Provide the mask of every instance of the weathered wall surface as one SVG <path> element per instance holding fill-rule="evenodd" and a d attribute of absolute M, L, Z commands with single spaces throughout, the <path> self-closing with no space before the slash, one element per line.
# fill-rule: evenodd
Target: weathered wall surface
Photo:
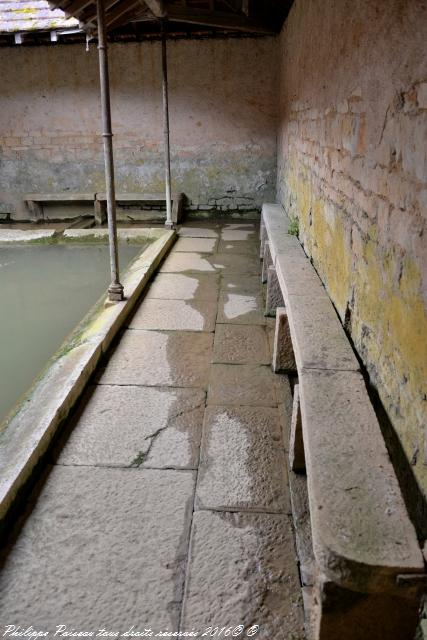
<path fill-rule="evenodd" d="M 187 195 L 194 207 L 251 208 L 274 196 L 276 177 L 277 75 L 277 38 L 171 41 L 168 46 L 169 66 L 172 166 L 174 185 Z M 15 47 L 1 50 L 0 63 L 1 90 L 0 99 L 0 211 L 15 210 L 17 216 L 25 216 L 21 196 L 27 192 L 104 191 L 97 55 L 96 45 L 92 45 L 88 53 L 82 45 L 33 48 Z M 117 185 L 119 191 L 156 193 L 164 190 L 160 43 L 114 44 L 110 49 L 111 89 Z"/>
<path fill-rule="evenodd" d="M 427 8 L 426 2 L 397 0 L 296 0 L 281 36 L 280 53 L 281 76 L 278 187 L 281 200 L 287 210 L 299 218 L 300 236 L 364 362 L 421 487 L 427 494 L 427 314 L 427 244 L 426 240 L 427 194 Z"/>

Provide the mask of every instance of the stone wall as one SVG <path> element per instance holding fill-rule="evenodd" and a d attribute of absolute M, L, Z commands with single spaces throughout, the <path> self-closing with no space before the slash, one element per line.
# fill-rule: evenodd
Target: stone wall
<path fill-rule="evenodd" d="M 279 196 L 286 209 L 299 219 L 300 237 L 351 336 L 383 404 L 397 444 L 405 454 L 407 476 L 415 477 L 425 496 L 427 485 L 427 346 L 427 247 L 426 236 L 427 198 L 427 6 L 424 2 L 397 0 L 296 0 L 281 35 L 280 49 L 281 69 L 278 181 Z M 423 503 L 418 494 L 416 507 L 420 526 Z"/>
<path fill-rule="evenodd" d="M 277 38 L 172 41 L 168 44 L 169 65 L 172 165 L 174 185 L 186 194 L 193 208 L 251 209 L 274 196 L 276 177 L 277 79 Z M 0 102 L 0 212 L 13 213 L 15 217 L 29 217 L 22 203 L 22 195 L 29 192 L 105 191 L 102 152 L 97 51 L 94 43 L 86 53 L 84 45 L 60 45 L 28 48 L 17 46 L 2 49 L 0 60 L 1 93 Z M 163 140 L 160 42 L 116 44 L 110 47 L 111 87 L 117 185 L 119 191 L 156 193 L 164 190 Z"/>

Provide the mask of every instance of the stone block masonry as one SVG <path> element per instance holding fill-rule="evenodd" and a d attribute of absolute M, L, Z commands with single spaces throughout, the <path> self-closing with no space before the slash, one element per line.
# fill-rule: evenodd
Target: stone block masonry
<path fill-rule="evenodd" d="M 173 188 L 187 194 L 189 210 L 202 211 L 252 210 L 274 196 L 276 178 L 277 76 L 277 38 L 264 38 L 172 41 L 168 44 L 172 166 Z M 96 45 L 86 52 L 83 45 L 57 46 L 34 48 L 4 48 L 0 61 L 0 72 L 4 88 L 0 97 L 0 205 L 16 218 L 29 217 L 22 202 L 24 193 L 105 191 L 101 133 L 99 86 Z M 110 47 L 111 92 L 117 191 L 157 193 L 164 190 L 161 71 L 160 43 L 115 44 Z"/>
<path fill-rule="evenodd" d="M 427 389 L 427 262 L 426 225 L 427 193 L 427 70 L 425 47 L 427 35 L 427 9 L 423 4 L 384 0 L 348 2 L 296 0 L 283 30 L 280 45 L 281 71 L 278 182 L 280 200 L 290 215 L 298 216 L 300 237 L 359 353 L 378 392 L 397 441 L 424 497 L 427 491 Z M 421 536 L 427 537 L 424 507 L 422 499 L 413 506 Z"/>

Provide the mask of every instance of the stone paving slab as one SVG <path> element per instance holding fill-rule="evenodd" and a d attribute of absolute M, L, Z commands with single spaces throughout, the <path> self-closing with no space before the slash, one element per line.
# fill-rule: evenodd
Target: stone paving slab
<path fill-rule="evenodd" d="M 259 257 L 255 256 L 236 254 L 222 254 L 218 253 L 208 257 L 211 263 L 216 269 L 217 269 L 228 275 L 232 273 L 245 274 L 256 274 L 260 273 L 260 264 Z"/>
<path fill-rule="evenodd" d="M 220 293 L 218 304 L 218 313 L 217 322 L 222 323 L 249 324 L 265 325 L 264 308 L 264 302 L 261 297 L 249 294 L 234 293 L 234 291 L 229 293 Z"/>
<path fill-rule="evenodd" d="M 268 365 L 271 361 L 266 331 L 264 327 L 255 325 L 247 325 L 217 324 L 215 332 L 213 362 L 225 364 L 263 364 Z"/>
<path fill-rule="evenodd" d="M 230 274 L 226 273 L 222 275 L 220 283 L 220 291 L 225 291 L 237 294 L 248 294 L 256 296 L 260 295 L 261 288 L 259 275 L 248 275 Z"/>
<path fill-rule="evenodd" d="M 196 226 L 192 227 L 180 227 L 177 232 L 180 237 L 201 238 L 219 238 L 219 232 L 212 228 L 212 224 L 211 227 Z"/>
<path fill-rule="evenodd" d="M 205 402 L 205 391 L 191 389 L 171 389 L 148 387 L 106 386 L 98 385 L 90 388 L 83 399 L 78 413 L 72 425 L 72 431 L 65 436 L 65 446 L 59 453 L 57 463 L 65 465 L 130 466 L 168 468 L 197 468 Z"/>
<path fill-rule="evenodd" d="M 259 227 L 260 215 L 259 211 L 255 209 L 256 210 L 250 210 L 250 209 L 243 212 L 231 212 L 227 215 L 227 219 L 233 219 L 239 221 L 239 220 L 250 221 L 254 221 L 257 227 Z"/>
<path fill-rule="evenodd" d="M 213 335 L 209 333 L 181 332 L 162 332 L 139 330 L 127 330 L 124 335 L 99 379 L 100 384 L 190 387 L 206 388 L 209 375 L 209 367 L 212 357 Z"/>
<path fill-rule="evenodd" d="M 212 253 L 215 251 L 217 244 L 217 240 L 214 238 L 200 238 L 184 237 L 180 237 L 175 244 L 173 248 L 173 252 L 189 252 L 208 253 Z"/>
<path fill-rule="evenodd" d="M 259 243 L 252 241 L 232 241 L 220 240 L 218 247 L 218 253 L 251 255 L 259 257 Z"/>
<path fill-rule="evenodd" d="M 136 312 L 129 324 L 129 328 L 134 329 L 159 330 L 209 331 L 214 331 L 217 312 L 217 305 L 216 301 L 195 301 L 173 300 L 145 299 Z"/>
<path fill-rule="evenodd" d="M 213 405 L 270 406 L 276 406 L 278 401 L 275 390 L 274 375 L 267 366 L 244 365 L 212 364 L 208 392 L 208 404 Z"/>
<path fill-rule="evenodd" d="M 231 229 L 251 229 L 255 228 L 258 229 L 259 227 L 259 223 L 257 222 L 249 221 L 251 222 L 245 221 L 240 221 L 242 222 L 228 223 L 228 222 L 223 224 L 223 228 L 228 230 Z"/>
<path fill-rule="evenodd" d="M 221 239 L 225 241 L 256 241 L 258 234 L 258 229 L 257 225 L 248 223 L 249 224 L 244 224 L 232 225 L 234 224 L 225 225 L 221 231 Z"/>
<path fill-rule="evenodd" d="M 0 619 L 6 623 L 55 631 L 55 625 L 62 624 L 79 630 L 104 628 L 126 632 L 132 624 L 150 626 L 154 629 L 177 629 L 195 480 L 193 471 L 81 468 L 57 466 L 53 469 L 31 514 L 20 533 L 11 554 L 6 557 L 0 584 Z"/>
<path fill-rule="evenodd" d="M 219 288 L 219 276 L 211 274 L 207 275 L 203 274 L 186 275 L 182 274 L 166 273 L 158 273 L 145 298 L 170 299 L 195 300 L 217 300 Z"/>
<path fill-rule="evenodd" d="M 290 512 L 289 494 L 287 490 L 286 463 L 282 440 L 282 436 L 277 409 L 264 407 L 208 407 L 205 414 L 196 497 L 196 508 L 232 511 L 245 511 Z"/>
<path fill-rule="evenodd" d="M 182 253 L 179 252 L 175 253 L 171 253 L 164 262 L 159 271 L 161 273 L 199 272 L 210 272 L 215 273 L 217 270 L 209 260 L 207 256 L 203 256 L 197 253 Z"/>
<path fill-rule="evenodd" d="M 239 242 L 240 241 L 256 241 L 257 237 L 257 233 L 256 233 L 255 229 L 245 229 L 237 230 L 223 229 L 221 233 L 221 239 L 226 242 L 233 241 Z"/>
<path fill-rule="evenodd" d="M 258 274 L 260 271 L 260 264 L 258 256 L 254 256 L 226 254 L 201 254 L 193 252 L 183 253 L 185 252 L 172 252 L 165 261 L 160 269 L 160 273 L 201 272 L 223 272 L 229 274 L 233 273 L 240 274 Z"/>
<path fill-rule="evenodd" d="M 199 511 L 194 514 L 190 550 L 188 575 L 185 590 L 183 614 L 181 625 L 181 630 L 203 629 L 207 626 L 235 627 L 241 624 L 245 627 L 244 634 L 238 637 L 247 637 L 247 630 L 259 624 L 259 630 L 254 637 L 266 640 L 300 640 L 304 639 L 302 606 L 298 576 L 294 555 L 294 546 L 290 518 L 285 515 L 221 513 Z"/>

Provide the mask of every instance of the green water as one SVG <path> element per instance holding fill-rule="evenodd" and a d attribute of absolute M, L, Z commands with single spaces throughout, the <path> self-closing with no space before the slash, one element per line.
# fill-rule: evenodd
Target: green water
<path fill-rule="evenodd" d="M 16 245 L 9 247 L 0 246 L 0 422 L 30 385 L 50 357 L 108 287 L 110 270 L 108 247 L 103 245 Z M 122 271 L 132 258 L 144 248 L 140 245 L 121 245 L 120 250 L 120 267 Z"/>

